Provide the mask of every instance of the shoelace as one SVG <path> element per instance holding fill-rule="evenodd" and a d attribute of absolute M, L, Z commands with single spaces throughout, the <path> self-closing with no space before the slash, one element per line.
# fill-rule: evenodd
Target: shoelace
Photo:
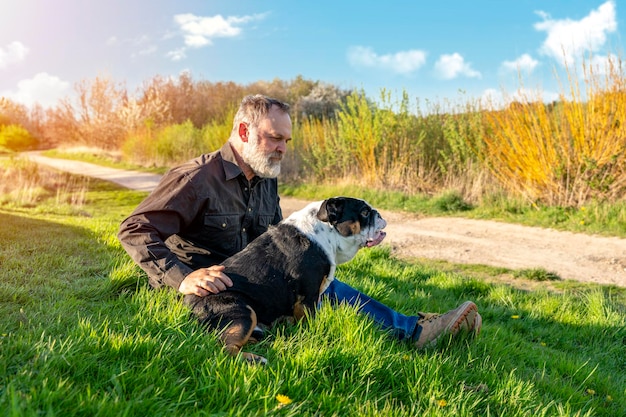
<path fill-rule="evenodd" d="M 417 321 L 420 322 L 431 321 L 434 319 L 435 319 L 442 315 L 438 313 L 426 313 L 418 312 L 418 314 L 421 318 Z"/>

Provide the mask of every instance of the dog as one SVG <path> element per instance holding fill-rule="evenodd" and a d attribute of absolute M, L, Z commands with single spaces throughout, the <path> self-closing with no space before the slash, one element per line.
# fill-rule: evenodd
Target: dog
<path fill-rule="evenodd" d="M 321 295 L 334 279 L 336 266 L 352 259 L 361 248 L 377 246 L 385 237 L 386 222 L 376 210 L 363 200 L 347 197 L 336 197 L 322 201 L 314 202 L 295 212 L 254 240 L 243 250 L 224 261 L 225 273 L 233 281 L 233 286 L 222 292 L 201 297 L 194 295 L 185 295 L 185 302 L 203 325 L 220 331 L 219 337 L 228 353 L 234 356 L 240 355 L 248 362 L 266 364 L 267 358 L 241 350 L 247 342 L 254 342 L 261 326 L 270 326 L 277 321 L 286 320 L 294 322 L 308 316 L 312 317 Z"/>

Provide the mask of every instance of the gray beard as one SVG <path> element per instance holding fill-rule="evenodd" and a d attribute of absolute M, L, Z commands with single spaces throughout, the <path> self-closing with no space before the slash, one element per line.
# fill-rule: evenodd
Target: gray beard
<path fill-rule="evenodd" d="M 245 146 L 242 154 L 242 158 L 246 164 L 248 164 L 257 176 L 264 178 L 275 178 L 280 174 L 281 168 L 281 162 L 273 162 L 269 159 L 272 157 L 280 157 L 280 155 L 274 153 L 267 155 L 262 152 L 258 147 L 257 141 L 254 139 L 248 142 L 247 146 Z"/>

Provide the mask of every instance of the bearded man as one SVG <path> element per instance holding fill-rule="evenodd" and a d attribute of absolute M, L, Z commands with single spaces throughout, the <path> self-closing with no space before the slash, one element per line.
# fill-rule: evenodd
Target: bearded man
<path fill-rule="evenodd" d="M 251 95 L 244 98 L 234 118 L 233 128 L 227 142 L 218 151 L 203 155 L 169 171 L 150 195 L 121 224 L 118 237 L 124 248 L 135 262 L 147 273 L 150 285 L 155 288 L 167 286 L 183 294 L 194 294 L 201 297 L 227 290 L 233 283 L 219 264 L 244 248 L 253 240 L 282 219 L 277 179 L 280 172 L 280 165 L 291 137 L 292 126 L 288 104 L 262 95 Z M 482 321 L 475 304 L 469 301 L 444 314 L 422 314 L 415 316 L 405 316 L 372 299 L 353 288 L 335 279 L 324 293 L 324 297 L 335 303 L 345 302 L 354 306 L 396 337 L 413 341 L 419 349 L 431 344 L 444 334 L 478 334 Z"/>

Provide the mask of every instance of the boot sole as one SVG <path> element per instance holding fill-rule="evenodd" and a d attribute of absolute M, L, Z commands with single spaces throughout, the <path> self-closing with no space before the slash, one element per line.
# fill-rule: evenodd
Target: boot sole
<path fill-rule="evenodd" d="M 477 321 L 479 321 L 479 331 L 482 324 L 482 319 L 478 313 L 477 305 L 470 301 L 466 301 L 457 309 L 459 310 L 454 318 L 446 328 L 442 334 L 456 335 L 461 329 L 465 321 L 467 329 L 471 332 L 475 331 Z"/>

